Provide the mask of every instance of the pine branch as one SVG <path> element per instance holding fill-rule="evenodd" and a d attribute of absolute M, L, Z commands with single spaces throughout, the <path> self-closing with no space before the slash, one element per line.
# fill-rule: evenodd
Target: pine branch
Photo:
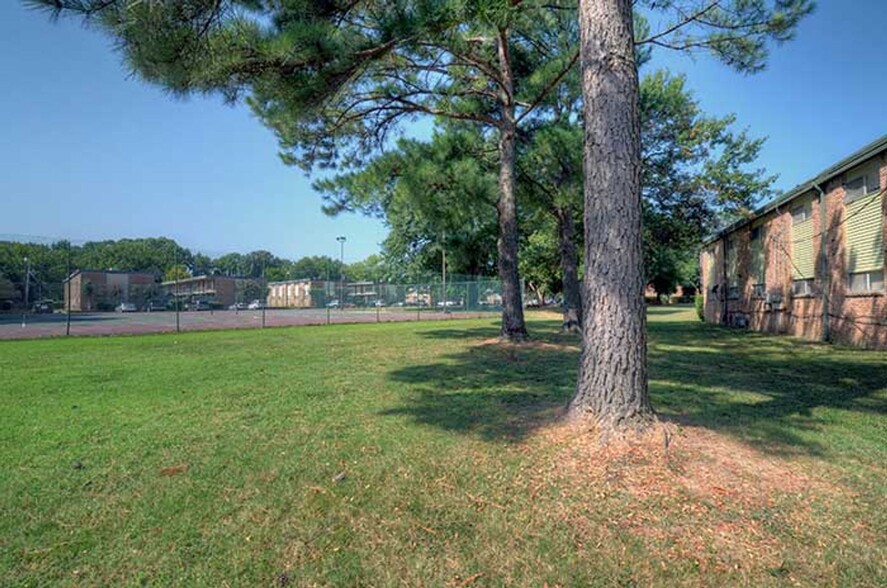
<path fill-rule="evenodd" d="M 526 109 L 516 120 L 517 125 L 540 104 L 548 95 L 563 79 L 577 62 L 579 55 L 578 49 L 572 56 L 566 67 L 565 67 L 553 78 L 549 82 L 535 98 L 530 103 Z"/>
<path fill-rule="evenodd" d="M 653 43 L 658 39 L 665 37 L 674 33 L 680 29 L 696 21 L 710 11 L 719 6 L 721 0 L 715 0 L 691 15 L 686 16 L 681 20 L 668 27 L 668 28 L 645 39 L 640 41 L 636 41 L 634 45 L 641 45 L 649 43 Z"/>

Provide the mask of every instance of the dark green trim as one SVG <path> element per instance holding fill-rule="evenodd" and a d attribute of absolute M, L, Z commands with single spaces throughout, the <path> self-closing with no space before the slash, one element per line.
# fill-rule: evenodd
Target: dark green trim
<path fill-rule="evenodd" d="M 749 217 L 735 222 L 719 231 L 703 243 L 704 247 L 710 246 L 715 241 L 737 230 L 780 207 L 822 185 L 837 176 L 861 164 L 887 150 L 887 134 L 862 148 L 823 171 L 816 176 L 798 185 L 774 200 L 753 212 Z"/>

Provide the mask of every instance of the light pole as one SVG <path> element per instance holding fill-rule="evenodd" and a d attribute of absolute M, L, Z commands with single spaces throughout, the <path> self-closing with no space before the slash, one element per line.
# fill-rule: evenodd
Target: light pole
<path fill-rule="evenodd" d="M 328 259 L 326 266 L 326 280 L 324 283 L 324 300 L 326 308 L 327 321 L 327 325 L 331 324 L 331 305 L 330 307 L 331 299 L 329 299 L 330 293 L 329 284 L 331 280 L 331 267 L 332 259 Z"/>
<path fill-rule="evenodd" d="M 29 301 L 29 286 L 31 270 L 30 267 L 30 261 L 28 257 L 24 257 L 24 261 L 26 265 L 25 279 L 24 296 L 24 306 L 22 318 L 22 327 L 25 328 L 26 326 L 26 318 Z"/>
<path fill-rule="evenodd" d="M 344 245 L 346 241 L 346 236 L 339 236 L 335 239 L 340 243 L 340 295 L 339 306 L 344 309 L 345 299 L 344 267 Z"/>
<path fill-rule="evenodd" d="M 71 245 L 69 241 L 67 244 L 66 277 L 67 275 L 66 288 L 66 336 L 70 336 L 71 316 Z"/>
<path fill-rule="evenodd" d="M 262 328 L 264 329 L 266 324 L 266 317 L 267 295 L 268 291 L 267 289 L 266 272 L 265 274 L 266 266 L 266 262 L 263 257 L 262 264 L 262 268 L 261 281 L 263 288 L 264 300 L 262 300 L 261 308 L 262 312 L 261 319 Z"/>
<path fill-rule="evenodd" d="M 175 300 L 176 322 L 176 332 L 180 332 L 180 300 L 179 277 L 179 273 L 177 269 L 178 261 L 178 251 L 176 247 L 174 250 L 174 261 L 173 268 L 175 283 Z"/>
<path fill-rule="evenodd" d="M 446 232 L 444 232 L 441 244 L 442 262 L 441 266 L 442 276 L 442 291 L 443 311 L 445 315 L 450 313 L 447 297 L 447 287 L 446 264 L 446 252 L 445 248 Z"/>

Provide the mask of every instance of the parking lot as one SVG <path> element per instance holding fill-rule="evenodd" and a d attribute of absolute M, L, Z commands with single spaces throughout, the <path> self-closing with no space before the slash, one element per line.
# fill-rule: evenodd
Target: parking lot
<path fill-rule="evenodd" d="M 179 312 L 177 317 L 175 311 L 120 313 L 109 312 L 97 313 L 76 313 L 71 315 L 70 328 L 65 314 L 30 314 L 23 318 L 21 314 L 0 314 L 0 339 L 19 339 L 61 336 L 95 336 L 228 329 L 352 323 L 397 322 L 424 320 L 447 320 L 457 318 L 477 318 L 498 316 L 498 312 L 484 311 L 455 311 L 449 314 L 439 311 L 396 308 L 373 309 L 279 309 L 234 311 L 228 310 Z"/>

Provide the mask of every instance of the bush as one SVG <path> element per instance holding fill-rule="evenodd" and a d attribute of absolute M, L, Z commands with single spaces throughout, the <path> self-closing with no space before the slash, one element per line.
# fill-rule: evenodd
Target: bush
<path fill-rule="evenodd" d="M 705 321 L 704 312 L 704 299 L 702 294 L 696 294 L 694 302 L 695 308 L 698 316 L 701 321 Z"/>

